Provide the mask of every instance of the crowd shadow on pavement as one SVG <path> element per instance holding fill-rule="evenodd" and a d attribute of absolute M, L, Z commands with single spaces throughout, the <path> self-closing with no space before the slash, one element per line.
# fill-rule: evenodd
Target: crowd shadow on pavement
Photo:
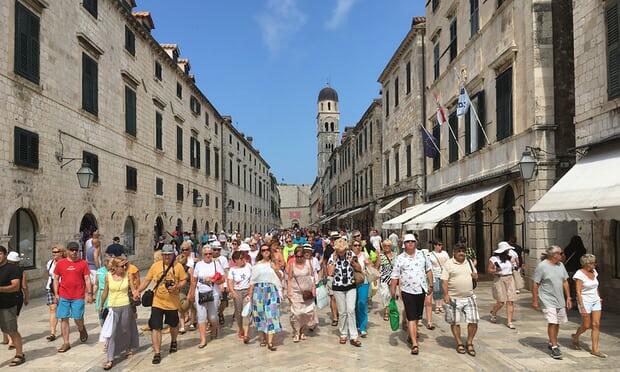
<path fill-rule="evenodd" d="M 24 353 L 26 357 L 26 362 L 35 360 L 44 357 L 48 357 L 57 353 L 56 347 L 54 346 L 44 347 L 44 348 L 28 350 L 28 351 Z M 15 356 L 11 355 L 10 359 L 0 363 L 0 369 L 4 367 L 8 367 L 11 362 Z"/>

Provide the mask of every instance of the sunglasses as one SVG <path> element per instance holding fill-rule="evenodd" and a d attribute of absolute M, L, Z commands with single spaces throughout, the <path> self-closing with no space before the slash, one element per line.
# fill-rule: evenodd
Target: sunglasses
<path fill-rule="evenodd" d="M 204 253 L 205 256 L 210 256 L 213 254 L 211 253 Z"/>
<path fill-rule="evenodd" d="M 357 246 L 358 247 L 362 245 L 358 244 L 353 244 L 353 246 Z"/>
<path fill-rule="evenodd" d="M 233 245 L 238 245 L 238 242 L 232 242 Z"/>
<path fill-rule="evenodd" d="M 302 258 L 305 256 L 301 255 L 295 255 L 296 258 Z"/>
<path fill-rule="evenodd" d="M 261 249 L 261 252 L 270 252 L 270 249 Z"/>
<path fill-rule="evenodd" d="M 57 254 L 61 252 L 60 251 L 52 251 L 53 254 Z"/>
<path fill-rule="evenodd" d="M 80 249 L 74 248 L 70 248 L 69 251 L 74 252 L 76 252 Z"/>
<path fill-rule="evenodd" d="M 185 251 L 190 251 L 190 249 L 182 249 L 182 251 L 187 252 Z"/>
<path fill-rule="evenodd" d="M 360 235 L 355 235 L 352 237 L 356 238 L 360 238 L 362 236 Z"/>

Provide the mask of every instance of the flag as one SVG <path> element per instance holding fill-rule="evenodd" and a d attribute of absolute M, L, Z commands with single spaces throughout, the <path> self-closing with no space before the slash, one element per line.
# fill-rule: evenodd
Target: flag
<path fill-rule="evenodd" d="M 426 129 L 421 129 L 422 131 L 424 149 L 424 153 L 426 157 L 431 158 L 436 158 L 439 154 L 438 150 L 437 149 L 438 147 L 436 142 L 437 142 L 436 138 L 429 133 Z"/>
<path fill-rule="evenodd" d="M 464 87 L 461 87 L 457 106 L 457 116 L 459 117 L 465 115 L 469 109 L 470 101 L 468 94 Z"/>
<path fill-rule="evenodd" d="M 440 102 L 440 99 L 438 94 L 434 92 L 433 95 L 434 95 L 437 107 L 437 114 L 436 112 L 438 124 L 440 125 L 440 126 L 448 122 L 447 117 L 444 109 Z"/>

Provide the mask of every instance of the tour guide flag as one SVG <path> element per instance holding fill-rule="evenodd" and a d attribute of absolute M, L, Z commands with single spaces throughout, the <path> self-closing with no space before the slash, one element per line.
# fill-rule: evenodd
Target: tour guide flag
<path fill-rule="evenodd" d="M 436 139 L 424 128 L 421 129 L 422 132 L 424 148 L 424 153 L 426 157 L 431 158 L 436 158 L 439 154 L 438 150 L 437 149 Z"/>
<path fill-rule="evenodd" d="M 469 108 L 470 102 L 470 100 L 466 91 L 464 87 L 461 87 L 457 106 L 457 115 L 458 117 L 462 116 L 466 114 Z"/>

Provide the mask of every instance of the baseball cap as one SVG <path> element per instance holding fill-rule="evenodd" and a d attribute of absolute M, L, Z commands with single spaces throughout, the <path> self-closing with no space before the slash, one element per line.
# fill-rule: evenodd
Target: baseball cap
<path fill-rule="evenodd" d="M 251 250 L 249 244 L 248 244 L 244 242 L 244 243 L 241 244 L 239 250 L 242 251 L 249 251 Z"/>
<path fill-rule="evenodd" d="M 163 254 L 172 254 L 174 253 L 174 249 L 172 245 L 170 244 L 166 244 L 162 247 L 161 252 Z"/>
<path fill-rule="evenodd" d="M 406 234 L 403 239 L 403 242 L 414 241 L 412 242 L 417 242 L 417 240 L 413 234 Z"/>

